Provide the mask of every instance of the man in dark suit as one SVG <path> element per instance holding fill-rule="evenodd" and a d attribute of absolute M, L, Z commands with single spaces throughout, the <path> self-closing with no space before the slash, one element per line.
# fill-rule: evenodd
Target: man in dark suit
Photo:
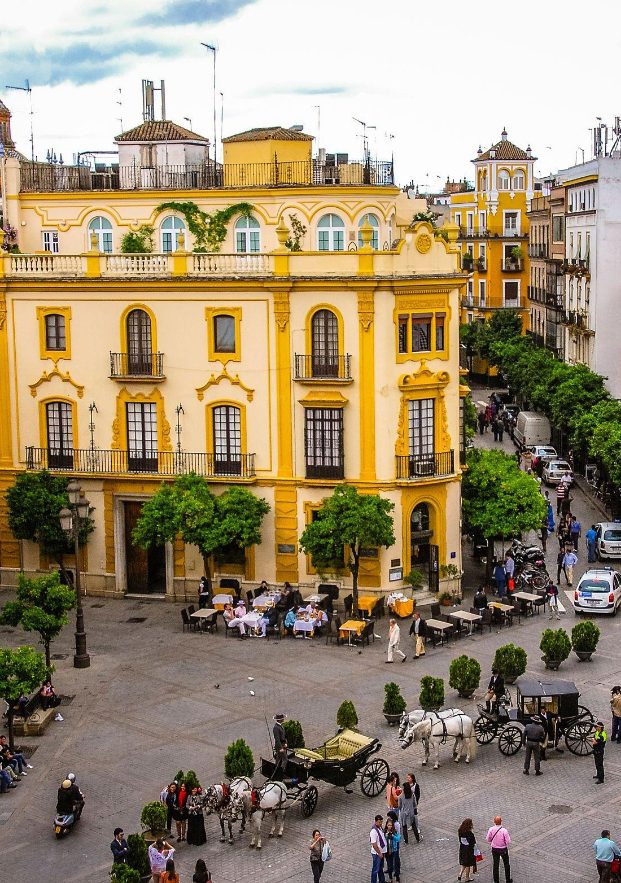
<path fill-rule="evenodd" d="M 415 651 L 414 658 L 418 658 L 425 655 L 425 639 L 427 632 L 426 621 L 421 617 L 419 612 L 415 612 L 413 616 L 413 620 L 408 633 L 415 638 Z"/>
<path fill-rule="evenodd" d="M 288 743 L 287 742 L 286 733 L 283 724 L 285 717 L 283 713 L 278 713 L 273 717 L 274 723 L 273 729 L 274 743 L 274 757 L 276 761 L 276 765 L 273 776 L 276 781 L 278 778 L 278 774 L 282 775 L 286 772 Z"/>
<path fill-rule="evenodd" d="M 127 864 L 128 847 L 122 828 L 117 827 L 114 831 L 114 838 L 110 847 L 113 854 L 113 863 L 118 864 Z"/>
<path fill-rule="evenodd" d="M 498 701 L 505 691 L 504 679 L 497 669 L 492 669 L 492 675 L 489 682 L 487 692 L 485 697 L 487 710 L 491 712 L 497 710 L 498 706 Z"/>

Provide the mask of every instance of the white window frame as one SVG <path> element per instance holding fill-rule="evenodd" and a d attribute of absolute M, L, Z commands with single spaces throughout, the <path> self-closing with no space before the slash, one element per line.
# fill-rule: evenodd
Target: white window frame
<path fill-rule="evenodd" d="M 317 225 L 317 251 L 345 251 L 345 223 L 340 216 L 332 212 L 321 215 Z M 329 218 L 329 224 L 320 225 L 325 218 Z M 327 239 L 322 240 L 327 233 Z"/>
<path fill-rule="evenodd" d="M 511 180 L 511 186 L 514 191 L 524 191 L 525 187 L 525 182 L 526 180 L 524 171 L 521 169 L 517 169 L 514 173 Z M 521 178 L 520 186 L 517 186 L 516 181 L 517 178 Z"/>
<path fill-rule="evenodd" d="M 497 174 L 497 190 L 505 192 L 511 190 L 511 177 L 509 173 L 506 169 L 500 169 Z M 506 186 L 501 186 L 501 184 L 504 185 L 506 184 Z"/>
<path fill-rule="evenodd" d="M 486 223 L 487 215 L 486 211 L 479 211 L 478 216 L 479 232 L 481 233 L 487 230 Z"/>
<path fill-rule="evenodd" d="M 163 220 L 160 226 L 160 240 L 161 252 L 166 254 L 176 252 L 179 246 L 179 235 L 186 236 L 186 228 L 184 222 L 172 214 Z"/>
<path fill-rule="evenodd" d="M 258 220 L 253 216 L 239 218 L 235 225 L 235 249 L 236 253 L 257 253 L 261 251 L 261 229 Z"/>
<path fill-rule="evenodd" d="M 486 307 L 486 280 L 479 280 L 479 307 Z"/>
<path fill-rule="evenodd" d="M 113 253 L 113 236 L 112 223 L 104 216 L 99 215 L 92 218 L 88 224 L 88 250 L 90 250 L 90 238 L 93 233 L 96 234 L 98 242 L 98 251 L 109 254 Z"/>
<path fill-rule="evenodd" d="M 59 232 L 56 230 L 42 230 L 42 242 L 43 250 L 52 254 L 59 254 Z"/>
<path fill-rule="evenodd" d="M 511 308 L 519 308 L 521 301 L 521 280 L 511 280 L 503 279 L 503 306 L 505 307 L 509 306 Z M 507 285 L 517 285 L 517 303 L 507 304 L 506 291 Z"/>
<path fill-rule="evenodd" d="M 480 243 L 479 246 L 479 257 L 485 260 L 487 259 L 487 247 L 486 243 Z"/>
<path fill-rule="evenodd" d="M 461 227 L 461 212 L 455 212 L 455 219 L 454 223 L 459 227 Z"/>
<path fill-rule="evenodd" d="M 466 214 L 466 231 L 469 235 L 474 233 L 474 212 L 469 210 Z"/>
<path fill-rule="evenodd" d="M 521 235 L 521 211 L 516 209 L 503 210 L 503 235 Z M 511 217 L 512 221 L 515 216 L 515 227 L 508 226 L 507 219 Z"/>

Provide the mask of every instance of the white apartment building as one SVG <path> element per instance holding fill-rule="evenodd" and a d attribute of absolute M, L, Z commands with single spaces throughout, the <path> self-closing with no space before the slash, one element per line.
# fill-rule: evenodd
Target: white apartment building
<path fill-rule="evenodd" d="M 565 270 L 565 306 L 563 318 L 565 360 L 573 364 L 584 364 L 608 378 L 607 385 L 613 396 L 621 397 L 621 372 L 619 368 L 619 328 L 621 320 L 621 157 L 606 156 L 558 172 L 557 183 L 566 188 Z"/>

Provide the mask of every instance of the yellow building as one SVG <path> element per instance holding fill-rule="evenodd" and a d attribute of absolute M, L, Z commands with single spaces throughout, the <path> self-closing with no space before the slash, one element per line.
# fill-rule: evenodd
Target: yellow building
<path fill-rule="evenodd" d="M 505 308 L 519 309 L 526 320 L 528 307 L 527 295 L 529 280 L 528 255 L 528 226 L 527 209 L 534 192 L 533 168 L 536 157 L 532 156 L 530 146 L 523 150 L 508 140 L 507 132 L 503 131 L 500 141 L 484 152 L 480 148 L 473 162 L 475 169 L 474 190 L 451 194 L 451 220 L 458 225 L 463 269 L 470 274 L 466 289 L 462 296 L 462 323 L 485 319 L 490 311 Z"/>
<path fill-rule="evenodd" d="M 263 129 L 225 139 L 223 166 L 212 165 L 206 140 L 168 121 L 152 121 L 118 137 L 119 162 L 94 168 L 49 166 L 10 156 L 3 162 L 8 220 L 18 231 L 21 254 L 0 254 L 0 488 L 4 491 L 19 470 L 48 470 L 77 478 L 95 510 L 96 527 L 85 550 L 83 569 L 89 594 L 162 593 L 169 598 L 194 598 L 202 564 L 197 549 L 177 543 L 146 554 L 132 545 L 130 533 L 145 499 L 174 474 L 193 471 L 204 477 L 216 494 L 232 483 L 243 485 L 269 502 L 261 546 L 234 553 L 216 568 L 217 577 L 241 575 L 246 583 L 288 581 L 310 587 L 321 579 L 297 545 L 300 534 L 322 501 L 342 480 L 394 501 L 396 546 L 387 550 L 365 549 L 360 583 L 378 591 L 399 588 L 412 565 L 460 564 L 459 291 L 465 280 L 458 267 L 457 231 L 450 227 L 447 243 L 425 223 L 409 226 L 413 213 L 425 207 L 407 199 L 393 183 L 391 163 L 351 162 L 346 155 L 313 154 L 311 137 L 295 130 Z M 252 213 L 232 218 L 219 253 L 195 253 L 187 216 L 181 207 L 158 208 L 164 203 L 191 203 L 210 213 L 244 201 Z M 13 583 L 21 560 L 30 573 L 52 566 L 31 543 L 20 547 L 9 532 L 4 508 L 0 513 L 0 573 L 5 584 Z M 147 224 L 155 228 L 152 254 L 120 254 L 121 237 Z M 294 215 L 305 228 L 295 251 L 286 246 Z M 335 578 L 349 586 L 351 576 L 343 570 Z"/>

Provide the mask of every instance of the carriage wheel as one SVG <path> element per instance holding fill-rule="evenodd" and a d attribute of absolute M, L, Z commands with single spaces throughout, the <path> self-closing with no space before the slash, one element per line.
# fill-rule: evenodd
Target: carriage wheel
<path fill-rule="evenodd" d="M 301 801 L 301 813 L 304 818 L 308 818 L 314 813 L 318 800 L 318 790 L 314 785 L 310 785 L 305 791 Z"/>
<path fill-rule="evenodd" d="M 489 744 L 494 738 L 496 734 L 497 728 L 495 724 L 483 715 L 481 715 L 474 723 L 476 740 L 480 745 Z"/>
<path fill-rule="evenodd" d="M 593 720 L 585 720 L 575 722 L 569 726 L 565 734 L 565 743 L 570 752 L 579 756 L 586 756 L 593 753 L 592 740 L 595 730 L 595 725 Z"/>
<path fill-rule="evenodd" d="M 390 771 L 388 763 L 383 758 L 377 758 L 366 765 L 361 772 L 361 781 L 360 786 L 364 795 L 368 797 L 376 797 L 383 791 L 387 784 Z"/>
<path fill-rule="evenodd" d="M 519 751 L 523 743 L 523 732 L 518 726 L 508 726 L 503 728 L 499 736 L 498 743 L 499 750 L 506 756 L 513 756 Z"/>
<path fill-rule="evenodd" d="M 584 706 L 578 704 L 578 717 L 580 717 L 582 721 L 587 721 L 594 722 L 595 718 L 590 710 Z"/>

